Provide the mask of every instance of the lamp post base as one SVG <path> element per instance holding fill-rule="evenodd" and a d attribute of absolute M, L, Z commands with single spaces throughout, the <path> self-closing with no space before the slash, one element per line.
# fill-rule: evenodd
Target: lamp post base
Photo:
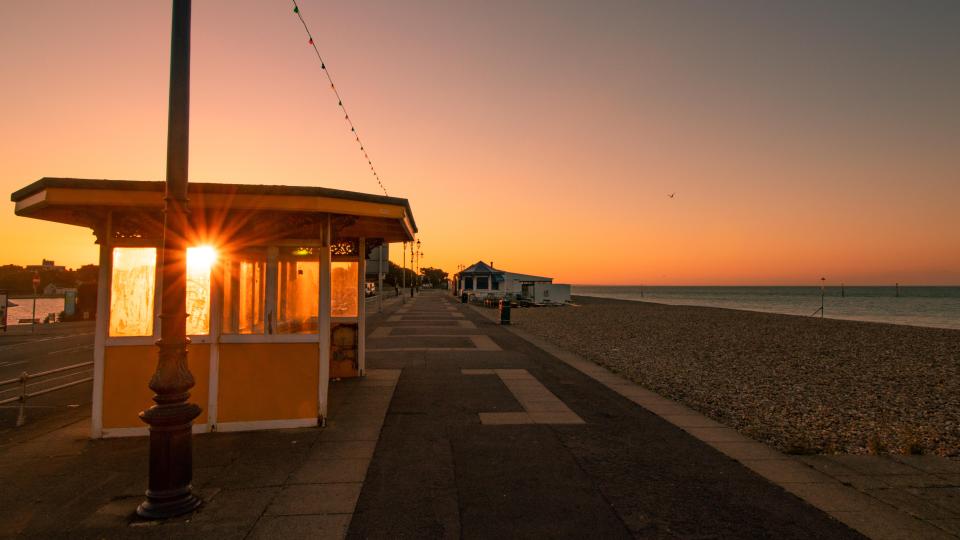
<path fill-rule="evenodd" d="M 148 490 L 146 494 L 147 500 L 139 505 L 136 512 L 139 517 L 152 520 L 166 519 L 186 514 L 196 510 L 202 504 L 202 500 L 193 494 L 190 485 L 174 493 L 158 493 Z"/>
<path fill-rule="evenodd" d="M 189 513 L 201 505 L 202 501 L 192 493 L 192 420 L 200 414 L 201 410 L 196 404 L 182 402 L 174 404 L 155 405 L 140 415 L 142 420 L 150 425 L 150 457 L 149 484 L 146 494 L 146 500 L 138 506 L 137 513 L 140 517 L 150 519 L 166 519 Z M 175 398 L 185 401 L 189 394 L 180 394 Z"/>

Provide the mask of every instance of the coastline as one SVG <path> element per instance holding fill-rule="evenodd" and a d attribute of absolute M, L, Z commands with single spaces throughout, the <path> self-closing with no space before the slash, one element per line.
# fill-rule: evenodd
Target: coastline
<path fill-rule="evenodd" d="M 938 328 L 960 329 L 960 286 L 905 286 L 901 288 L 865 286 L 850 286 L 843 289 L 836 287 L 827 288 L 823 297 L 826 318 Z M 810 286 L 657 286 L 649 287 L 629 286 L 574 286 L 572 295 L 676 305 L 710 307 L 801 316 L 816 316 L 821 304 L 819 288 Z"/>
<path fill-rule="evenodd" d="M 641 301 L 575 296 L 578 307 L 516 310 L 514 319 L 530 332 L 619 373 L 660 394 L 683 403 L 751 437 L 793 454 L 925 453 L 957 457 L 960 453 L 960 330 L 796 316 L 722 308 L 664 304 Z"/>

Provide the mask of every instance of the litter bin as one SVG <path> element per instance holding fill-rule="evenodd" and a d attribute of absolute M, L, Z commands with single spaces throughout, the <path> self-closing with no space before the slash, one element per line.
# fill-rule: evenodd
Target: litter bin
<path fill-rule="evenodd" d="M 508 298 L 504 298 L 499 301 L 500 321 L 500 325 L 510 325 L 510 301 Z"/>
<path fill-rule="evenodd" d="M 461 303 L 465 304 L 468 303 L 468 294 L 465 292 L 464 291 L 461 295 Z"/>

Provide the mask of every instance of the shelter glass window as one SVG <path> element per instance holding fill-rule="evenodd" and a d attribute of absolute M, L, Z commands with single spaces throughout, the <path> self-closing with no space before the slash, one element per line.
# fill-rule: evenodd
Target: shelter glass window
<path fill-rule="evenodd" d="M 476 279 L 476 288 L 479 290 L 484 290 L 489 289 L 489 278 L 486 276 L 478 276 Z"/>
<path fill-rule="evenodd" d="M 331 263 L 331 317 L 358 318 L 359 306 L 359 261 L 336 261 Z"/>
<path fill-rule="evenodd" d="M 317 248 L 299 248 L 285 248 L 281 250 L 278 261 L 279 270 L 278 289 L 278 309 L 277 334 L 316 333 L 319 328 L 320 262 Z"/>
<path fill-rule="evenodd" d="M 471 290 L 474 288 L 473 285 L 473 277 L 465 277 L 464 280 L 464 289 L 468 289 Z"/>
<path fill-rule="evenodd" d="M 494 290 L 499 290 L 499 280 L 498 282 L 496 278 L 493 278 L 491 282 L 491 288 Z"/>
<path fill-rule="evenodd" d="M 266 278 L 267 268 L 265 253 L 260 251 L 236 255 L 224 263 L 224 292 L 223 333 L 232 334 L 264 334 Z"/>
<path fill-rule="evenodd" d="M 110 337 L 152 336 L 153 332 L 157 255 L 157 248 L 136 248 L 118 247 L 113 250 L 111 285 L 109 333 Z"/>
<path fill-rule="evenodd" d="M 211 272 L 216 259 L 216 251 L 211 246 L 198 246 L 187 248 L 187 284 L 186 288 L 188 317 L 186 323 L 186 330 L 188 335 L 206 335 L 210 333 Z"/>

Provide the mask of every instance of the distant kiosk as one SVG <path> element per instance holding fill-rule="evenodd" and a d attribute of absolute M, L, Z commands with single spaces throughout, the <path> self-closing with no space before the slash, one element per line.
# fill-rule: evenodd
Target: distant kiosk
<path fill-rule="evenodd" d="M 473 265 L 461 271 L 457 277 L 459 290 L 468 295 L 501 297 L 510 294 L 536 305 L 559 305 L 570 301 L 570 284 L 553 284 L 553 278 L 510 272 L 494 268 L 492 263 L 488 264 L 479 261 Z"/>
<path fill-rule="evenodd" d="M 417 230 L 407 199 L 313 187 L 189 183 L 191 248 L 187 251 L 187 331 L 191 339 L 188 362 L 196 381 L 189 398 L 204 410 L 193 425 L 194 432 L 248 430 L 322 425 L 328 415 L 328 387 L 330 378 L 359 377 L 365 373 L 365 261 L 373 248 L 384 242 L 412 241 Z M 147 435 L 147 430 L 137 413 L 150 407 L 153 392 L 146 386 L 156 368 L 160 294 L 158 258 L 163 220 L 164 182 L 44 178 L 12 194 L 16 215 L 92 228 L 100 246 L 95 343 L 92 437 Z"/>

